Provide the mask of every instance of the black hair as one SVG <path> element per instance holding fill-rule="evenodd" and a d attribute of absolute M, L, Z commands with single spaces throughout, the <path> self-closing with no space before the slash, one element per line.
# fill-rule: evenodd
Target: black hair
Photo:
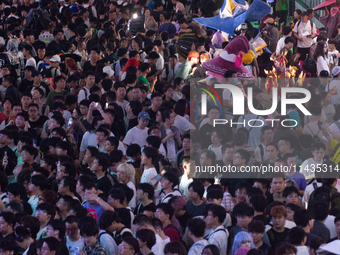
<path fill-rule="evenodd" d="M 61 240 L 63 240 L 65 236 L 66 228 L 65 224 L 62 220 L 58 219 L 53 219 L 49 221 L 47 225 L 50 225 L 53 229 L 54 231 L 57 230 L 59 231 L 58 238 Z"/>
<path fill-rule="evenodd" d="M 306 235 L 306 234 L 303 228 L 298 226 L 296 227 L 291 228 L 288 235 L 291 241 L 291 244 L 296 245 L 298 246 L 302 244 Z"/>
<path fill-rule="evenodd" d="M 170 204 L 166 203 L 161 203 L 157 205 L 156 208 L 156 209 L 160 209 L 164 212 L 165 216 L 167 213 L 169 216 L 169 220 L 171 220 L 174 214 L 174 210 L 172 206 Z"/>
<path fill-rule="evenodd" d="M 154 244 L 155 246 L 156 241 L 155 232 L 149 229 L 141 229 L 136 232 L 136 238 L 141 240 L 142 242 L 146 242 L 147 247 L 150 249 L 151 249 Z"/>
<path fill-rule="evenodd" d="M 193 218 L 189 220 L 187 224 L 189 231 L 191 231 L 194 236 L 198 238 L 204 236 L 206 225 L 204 220 L 199 218 Z"/>
<path fill-rule="evenodd" d="M 107 210 L 103 212 L 99 220 L 99 222 L 98 224 L 100 229 L 105 230 L 111 226 L 113 222 L 115 222 L 119 223 L 121 221 L 117 212 Z"/>
<path fill-rule="evenodd" d="M 246 204 L 242 204 L 241 203 L 237 204 L 233 209 L 233 212 L 234 216 L 245 216 L 252 217 L 254 214 L 254 209 L 248 205 Z"/>
<path fill-rule="evenodd" d="M 287 198 L 288 196 L 289 195 L 293 193 L 296 193 L 299 197 L 299 190 L 294 186 L 288 186 L 284 188 L 283 193 L 282 192 L 283 197 Z"/>
<path fill-rule="evenodd" d="M 203 195 L 205 191 L 204 186 L 202 183 L 203 182 L 198 181 L 194 181 L 190 183 L 188 187 L 188 191 L 191 187 L 192 188 L 194 192 L 198 193 L 198 195 L 202 200 Z"/>
<path fill-rule="evenodd" d="M 294 222 L 295 222 L 297 226 L 305 227 L 307 226 L 309 221 L 313 219 L 313 213 L 311 211 L 304 209 L 303 209 L 296 211 L 294 214 Z"/>
<path fill-rule="evenodd" d="M 227 212 L 226 212 L 225 208 L 219 205 L 213 204 L 208 204 L 205 209 L 204 212 L 204 216 L 207 217 L 209 210 L 212 213 L 213 217 L 218 217 L 219 222 L 222 223 L 223 223 L 226 217 Z"/>

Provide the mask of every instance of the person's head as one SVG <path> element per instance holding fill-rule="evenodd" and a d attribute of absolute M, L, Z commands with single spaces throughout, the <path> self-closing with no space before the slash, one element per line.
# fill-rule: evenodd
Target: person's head
<path fill-rule="evenodd" d="M 244 183 L 243 181 L 238 183 L 235 191 L 235 196 L 239 202 L 240 203 L 244 203 L 246 202 L 246 198 L 248 193 L 249 186 L 245 181 Z"/>
<path fill-rule="evenodd" d="M 223 223 L 225 219 L 226 215 L 227 212 L 226 212 L 225 208 L 219 205 L 214 204 L 210 204 L 206 206 L 204 213 L 205 221 L 207 229 L 208 228 L 215 228 Z"/>
<path fill-rule="evenodd" d="M 40 224 L 46 225 L 50 220 L 54 218 L 55 214 L 55 206 L 54 206 L 48 202 L 44 202 L 39 204 L 38 205 L 36 208 L 36 215 L 35 217 L 39 220 Z"/>
<path fill-rule="evenodd" d="M 293 227 L 289 232 L 289 235 L 288 235 L 291 241 L 291 245 L 292 244 L 296 246 L 301 246 L 305 244 L 307 239 L 306 234 L 303 228 L 298 226 L 297 227 Z"/>
<path fill-rule="evenodd" d="M 209 166 L 214 165 L 216 158 L 216 156 L 214 152 L 210 150 L 203 150 L 201 154 L 199 159 L 200 161 L 200 165 L 203 166 Z"/>
<path fill-rule="evenodd" d="M 287 215 L 286 219 L 292 221 L 294 221 L 294 216 L 295 212 L 301 209 L 302 208 L 298 205 L 296 204 L 290 203 L 286 205 Z"/>
<path fill-rule="evenodd" d="M 287 204 L 291 203 L 299 205 L 299 190 L 294 186 L 288 186 L 286 187 L 285 187 L 282 193 L 283 196 Z"/>
<path fill-rule="evenodd" d="M 97 222 L 96 221 L 93 217 L 88 216 L 84 218 L 83 217 L 82 222 L 84 224 L 81 224 L 80 229 L 80 233 L 84 240 L 85 245 L 89 247 L 93 247 L 96 244 L 99 231 Z"/>
<path fill-rule="evenodd" d="M 272 179 L 271 186 L 272 188 L 274 193 L 282 193 L 285 187 L 285 178 L 281 177 L 275 177 Z"/>
<path fill-rule="evenodd" d="M 248 161 L 249 161 L 250 157 L 251 156 L 249 152 L 243 149 L 240 149 L 236 151 L 233 157 L 233 164 L 236 166 L 243 166 L 247 165 Z"/>
<path fill-rule="evenodd" d="M 148 113 L 145 111 L 143 111 L 138 114 L 138 120 L 137 118 L 138 123 L 138 127 L 141 129 L 145 129 L 149 123 L 150 118 Z"/>
<path fill-rule="evenodd" d="M 314 214 L 314 219 L 319 221 L 323 221 L 327 218 L 329 211 L 329 203 L 325 202 L 327 201 L 320 200 L 313 203 L 313 205 L 312 210 Z"/>
<path fill-rule="evenodd" d="M 205 191 L 204 186 L 201 182 L 197 180 L 190 183 L 188 187 L 188 196 L 190 200 L 202 199 L 204 192 Z"/>
<path fill-rule="evenodd" d="M 140 230 L 141 229 L 153 229 L 151 220 L 147 215 L 143 214 L 138 214 L 133 221 L 133 226 L 136 231 Z"/>
<path fill-rule="evenodd" d="M 158 156 L 158 152 L 155 148 L 151 147 L 147 147 L 142 151 L 141 163 L 145 165 L 148 164 L 152 164 L 156 161 Z"/>
<path fill-rule="evenodd" d="M 60 244 L 59 240 L 53 237 L 48 237 L 44 239 L 43 238 L 43 243 L 41 249 L 41 254 L 44 255 L 54 255 L 58 254 Z"/>
<path fill-rule="evenodd" d="M 16 222 L 16 218 L 14 213 L 7 211 L 3 211 L 5 212 L 1 212 L 0 217 L 0 234 L 4 235 L 2 236 L 6 236 L 11 233 L 12 233 Z"/>
<path fill-rule="evenodd" d="M 312 145 L 312 153 L 314 157 L 314 160 L 318 162 L 322 161 L 325 155 L 326 150 L 326 146 L 323 143 L 319 142 L 321 143 L 316 143 Z"/>
<path fill-rule="evenodd" d="M 240 203 L 241 204 L 237 204 L 233 209 L 233 213 L 235 216 L 237 220 L 238 225 L 243 229 L 247 229 L 248 227 L 249 222 L 253 219 L 254 211 L 255 210 L 251 207 L 249 205 Z"/>
<path fill-rule="evenodd" d="M 122 163 L 124 164 L 120 164 L 117 168 L 117 177 L 118 181 L 119 181 L 126 184 L 131 181 L 134 181 L 135 175 L 135 170 L 133 166 L 131 164 L 127 163 Z"/>
<path fill-rule="evenodd" d="M 66 234 L 71 240 L 77 240 L 79 237 L 79 233 L 78 218 L 76 216 L 70 215 L 71 216 L 67 216 L 65 220 Z"/>
<path fill-rule="evenodd" d="M 16 182 L 14 183 L 12 183 L 8 184 L 7 189 L 7 193 L 9 202 L 14 201 L 20 202 L 25 199 L 26 199 L 27 195 L 24 185 L 20 183 Z M 6 186 L 3 188 L 6 189 Z M 2 190 L 2 187 L 1 188 Z"/>
<path fill-rule="evenodd" d="M 187 251 L 183 243 L 179 241 L 173 241 L 168 243 L 167 243 L 164 248 L 164 254 L 167 255 L 174 254 L 181 255 L 185 255 L 187 254 L 186 250 Z"/>
<path fill-rule="evenodd" d="M 53 219 L 48 222 L 46 232 L 47 237 L 53 237 L 58 239 L 59 240 L 63 240 L 65 236 L 66 229 L 65 224 L 61 219 Z"/>
<path fill-rule="evenodd" d="M 110 233 L 113 233 L 117 228 L 117 223 L 119 223 L 122 221 L 117 213 L 118 212 L 113 212 L 108 210 L 103 212 L 100 219 L 99 220 L 98 224 L 100 229 L 105 230 Z"/>
<path fill-rule="evenodd" d="M 314 221 L 313 220 L 313 215 L 312 211 L 305 209 L 299 209 L 301 210 L 297 210 L 294 214 L 294 221 L 298 227 L 299 226 L 300 226 L 304 228 L 308 226 L 309 224 L 310 229 L 312 229 Z"/>
<path fill-rule="evenodd" d="M 154 189 L 152 185 L 148 183 L 140 183 L 137 187 L 136 196 L 137 200 L 142 201 L 146 200 L 147 199 L 152 200 L 154 196 Z"/>
<path fill-rule="evenodd" d="M 289 243 L 283 242 L 285 243 L 282 243 L 276 247 L 275 255 L 279 255 L 292 254 L 296 255 L 297 253 L 297 248 L 291 244 Z"/>
<path fill-rule="evenodd" d="M 118 247 L 118 255 L 134 255 L 138 253 L 139 251 L 139 245 L 138 240 L 132 237 L 124 237 L 122 240 L 121 244 Z"/>
<path fill-rule="evenodd" d="M 151 249 L 154 244 L 155 246 L 156 241 L 156 237 L 154 231 L 153 231 L 149 229 L 141 229 L 136 232 L 136 237 L 139 243 L 139 247 L 142 248 L 146 247 L 149 249 Z"/>
<path fill-rule="evenodd" d="M 283 229 L 285 224 L 285 219 L 287 215 L 287 211 L 285 207 L 281 205 L 279 205 L 272 207 L 272 209 L 270 211 L 270 216 L 271 216 L 274 228 L 279 229 Z"/>
<path fill-rule="evenodd" d="M 175 173 L 171 172 L 168 172 L 164 173 L 160 181 L 161 185 L 161 188 L 164 190 L 168 189 L 173 190 L 173 188 L 179 184 L 179 179 L 177 175 Z"/>
<path fill-rule="evenodd" d="M 216 245 L 212 244 L 208 244 L 210 245 L 205 246 L 202 252 L 202 255 L 220 255 L 220 253 L 219 249 Z"/>
<path fill-rule="evenodd" d="M 172 217 L 174 214 L 174 210 L 171 206 L 170 204 L 166 203 L 159 203 L 156 208 L 155 217 L 159 219 L 163 224 L 166 222 L 167 222 L 171 221 Z"/>
<path fill-rule="evenodd" d="M 37 192 L 46 190 L 48 186 L 48 181 L 46 177 L 42 175 L 33 175 L 31 178 L 29 185 L 29 189 L 30 191 L 35 193 Z"/>
<path fill-rule="evenodd" d="M 220 114 L 220 108 L 217 106 L 211 106 L 210 109 L 208 107 L 208 117 L 210 121 L 213 121 L 214 119 L 218 119 L 218 118 Z"/>
<path fill-rule="evenodd" d="M 204 236 L 206 225 L 204 220 L 199 218 L 193 218 L 189 220 L 187 224 L 189 232 L 189 235 L 198 238 L 204 237 Z"/>
<path fill-rule="evenodd" d="M 232 254 L 235 254 L 236 250 L 242 247 L 245 247 L 249 249 L 255 248 L 255 246 L 253 242 L 252 236 L 248 233 L 244 231 L 240 231 L 235 235 L 233 244 L 232 249 Z"/>
<path fill-rule="evenodd" d="M 265 228 L 265 226 L 263 222 L 259 220 L 252 220 L 248 225 L 248 232 L 251 236 L 253 239 L 253 241 L 255 244 L 261 242 L 264 234 Z"/>
<path fill-rule="evenodd" d="M 75 201 L 74 200 L 71 196 L 67 195 L 62 195 L 56 204 L 59 209 L 61 213 L 68 213 L 70 210 Z"/>

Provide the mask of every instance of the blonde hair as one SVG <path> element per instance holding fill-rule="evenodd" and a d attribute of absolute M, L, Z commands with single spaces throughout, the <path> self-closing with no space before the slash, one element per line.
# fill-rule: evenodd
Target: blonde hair
<path fill-rule="evenodd" d="M 118 166 L 117 171 L 121 171 L 127 175 L 129 177 L 130 181 L 134 183 L 135 185 L 135 169 L 131 164 L 127 163 L 123 163 Z"/>

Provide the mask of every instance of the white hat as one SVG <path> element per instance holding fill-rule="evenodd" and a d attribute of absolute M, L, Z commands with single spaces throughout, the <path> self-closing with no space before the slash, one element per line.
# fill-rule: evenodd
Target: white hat
<path fill-rule="evenodd" d="M 61 59 L 59 55 L 55 55 L 49 60 L 52 62 L 61 62 Z"/>
<path fill-rule="evenodd" d="M 319 249 L 316 250 L 317 253 L 327 251 L 331 253 L 338 254 L 340 254 L 339 248 L 340 246 L 340 240 L 335 240 L 323 246 L 320 246 Z"/>
<path fill-rule="evenodd" d="M 334 68 L 333 66 L 332 73 L 333 76 L 337 76 L 340 72 L 340 66 L 335 66 Z"/>
<path fill-rule="evenodd" d="M 105 73 L 110 77 L 114 76 L 114 72 L 111 68 L 110 66 L 106 66 L 103 68 L 103 72 Z"/>

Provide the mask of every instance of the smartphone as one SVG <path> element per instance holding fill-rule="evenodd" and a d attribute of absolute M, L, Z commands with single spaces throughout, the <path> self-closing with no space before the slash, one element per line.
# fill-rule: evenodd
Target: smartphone
<path fill-rule="evenodd" d="M 152 180 L 151 179 L 151 184 L 154 185 L 162 178 L 159 174 Z"/>
<path fill-rule="evenodd" d="M 94 106 L 97 107 L 98 107 L 98 104 L 100 103 L 96 102 L 95 102 Z"/>
<path fill-rule="evenodd" d="M 68 125 L 69 127 L 72 126 L 73 122 L 73 118 L 70 118 L 68 122 Z"/>
<path fill-rule="evenodd" d="M 109 104 L 107 102 L 106 104 L 106 108 L 108 108 Z"/>

